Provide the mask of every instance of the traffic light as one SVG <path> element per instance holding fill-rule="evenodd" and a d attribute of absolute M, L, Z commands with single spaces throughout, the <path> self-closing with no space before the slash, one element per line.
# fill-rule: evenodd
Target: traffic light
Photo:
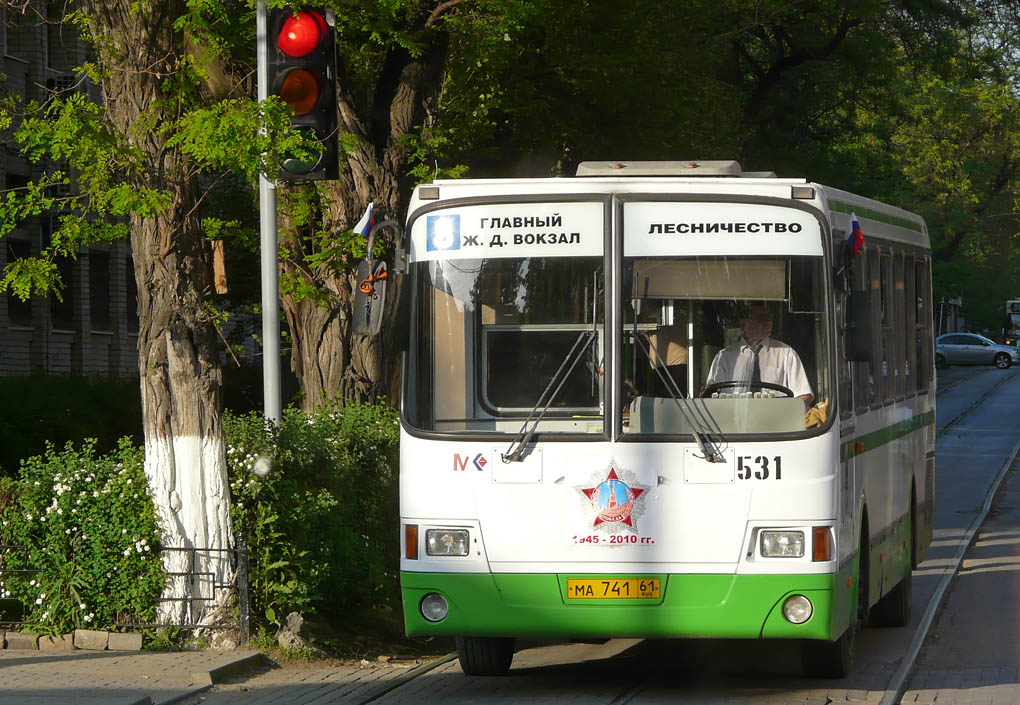
<path fill-rule="evenodd" d="M 336 179 L 338 174 L 335 33 L 325 9 L 318 7 L 303 7 L 295 12 L 289 9 L 269 10 L 267 16 L 268 44 L 268 78 L 269 94 L 278 96 L 292 109 L 291 126 L 309 139 L 314 139 L 320 146 L 319 151 L 310 157 L 304 154 L 286 155 L 280 159 L 278 179 L 284 181 L 304 181 Z"/>

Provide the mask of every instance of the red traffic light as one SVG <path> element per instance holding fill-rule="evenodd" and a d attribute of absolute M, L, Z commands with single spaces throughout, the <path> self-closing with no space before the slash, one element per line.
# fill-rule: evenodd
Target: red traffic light
<path fill-rule="evenodd" d="M 268 93 L 285 102 L 291 111 L 290 128 L 301 134 L 303 147 L 277 154 L 278 178 L 284 181 L 312 181 L 338 179 L 339 168 L 336 94 L 337 90 L 335 33 L 333 13 L 323 6 L 299 6 L 296 12 L 291 7 L 267 10 L 268 43 L 267 62 Z"/>
<path fill-rule="evenodd" d="M 285 54 L 292 57 L 302 57 L 307 55 L 315 49 L 327 31 L 327 26 L 323 17 L 313 10 L 301 10 L 295 15 L 290 15 L 284 22 L 277 40 L 278 47 Z"/>
<path fill-rule="evenodd" d="M 312 72 L 302 68 L 297 68 L 288 72 L 284 78 L 279 91 L 280 98 L 287 103 L 296 115 L 304 115 L 309 113 L 317 103 L 321 92 L 319 79 Z"/>

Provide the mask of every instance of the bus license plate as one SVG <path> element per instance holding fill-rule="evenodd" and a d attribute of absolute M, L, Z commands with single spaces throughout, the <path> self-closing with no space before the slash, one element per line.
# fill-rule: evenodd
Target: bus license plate
<path fill-rule="evenodd" d="M 572 599 L 660 599 L 660 578 L 597 578 L 595 579 L 567 579 L 567 598 Z"/>

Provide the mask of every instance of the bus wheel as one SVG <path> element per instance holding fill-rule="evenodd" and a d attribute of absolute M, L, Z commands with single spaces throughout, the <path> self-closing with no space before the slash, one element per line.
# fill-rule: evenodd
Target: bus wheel
<path fill-rule="evenodd" d="M 488 676 L 505 675 L 509 670 L 514 654 L 514 639 L 510 638 L 484 637 L 456 637 L 456 644 L 457 655 L 463 672 L 467 675 Z"/>
<path fill-rule="evenodd" d="M 908 625 L 910 621 L 912 593 L 912 577 L 909 571 L 893 589 L 877 602 L 871 609 L 869 616 L 869 625 L 882 627 L 900 627 Z"/>
<path fill-rule="evenodd" d="M 806 641 L 803 646 L 804 650 L 803 654 L 805 668 L 809 676 L 828 678 L 844 678 L 849 675 L 853 662 L 858 620 L 854 619 L 840 637 L 833 642 Z"/>
<path fill-rule="evenodd" d="M 846 678 L 849 674 L 853 663 L 856 637 L 862 618 L 862 605 L 867 605 L 867 568 L 868 554 L 864 551 L 866 531 L 862 531 L 861 549 L 858 559 L 857 594 L 857 605 L 849 624 L 841 636 L 835 642 L 823 642 L 811 640 L 804 643 L 803 660 L 805 670 L 809 676 L 828 678 Z"/>
<path fill-rule="evenodd" d="M 907 542 L 907 555 L 905 556 L 906 572 L 897 585 L 877 602 L 871 609 L 869 615 L 869 624 L 874 626 L 887 627 L 900 627 L 908 625 L 910 621 L 912 594 L 912 574 L 914 538 L 913 533 L 913 507 L 911 515 L 910 537 Z"/>

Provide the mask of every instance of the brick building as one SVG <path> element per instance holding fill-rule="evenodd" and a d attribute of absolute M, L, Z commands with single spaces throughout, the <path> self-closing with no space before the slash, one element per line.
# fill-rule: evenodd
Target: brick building
<path fill-rule="evenodd" d="M 11 292 L 0 294 L 0 375 L 69 374 L 111 378 L 137 376 L 137 312 L 135 283 L 128 242 L 82 248 L 77 257 L 57 262 L 65 286 L 61 298 L 37 296 L 23 302 Z M 55 91 L 84 91 L 98 99 L 94 85 L 78 80 L 72 70 L 86 60 L 87 48 L 70 26 L 48 21 L 46 16 L 57 17 L 64 4 L 53 0 L 31 0 L 24 13 L 0 6 L 0 94 L 14 94 L 43 103 Z M 49 242 L 50 235 L 58 221 L 59 212 L 24 221 L 15 231 L 0 240 L 0 270 L 13 259 L 38 254 Z M 0 134 L 0 192 L 21 187 L 40 177 L 46 167 L 57 170 L 61 164 L 35 165 L 21 156 L 11 134 Z"/>

